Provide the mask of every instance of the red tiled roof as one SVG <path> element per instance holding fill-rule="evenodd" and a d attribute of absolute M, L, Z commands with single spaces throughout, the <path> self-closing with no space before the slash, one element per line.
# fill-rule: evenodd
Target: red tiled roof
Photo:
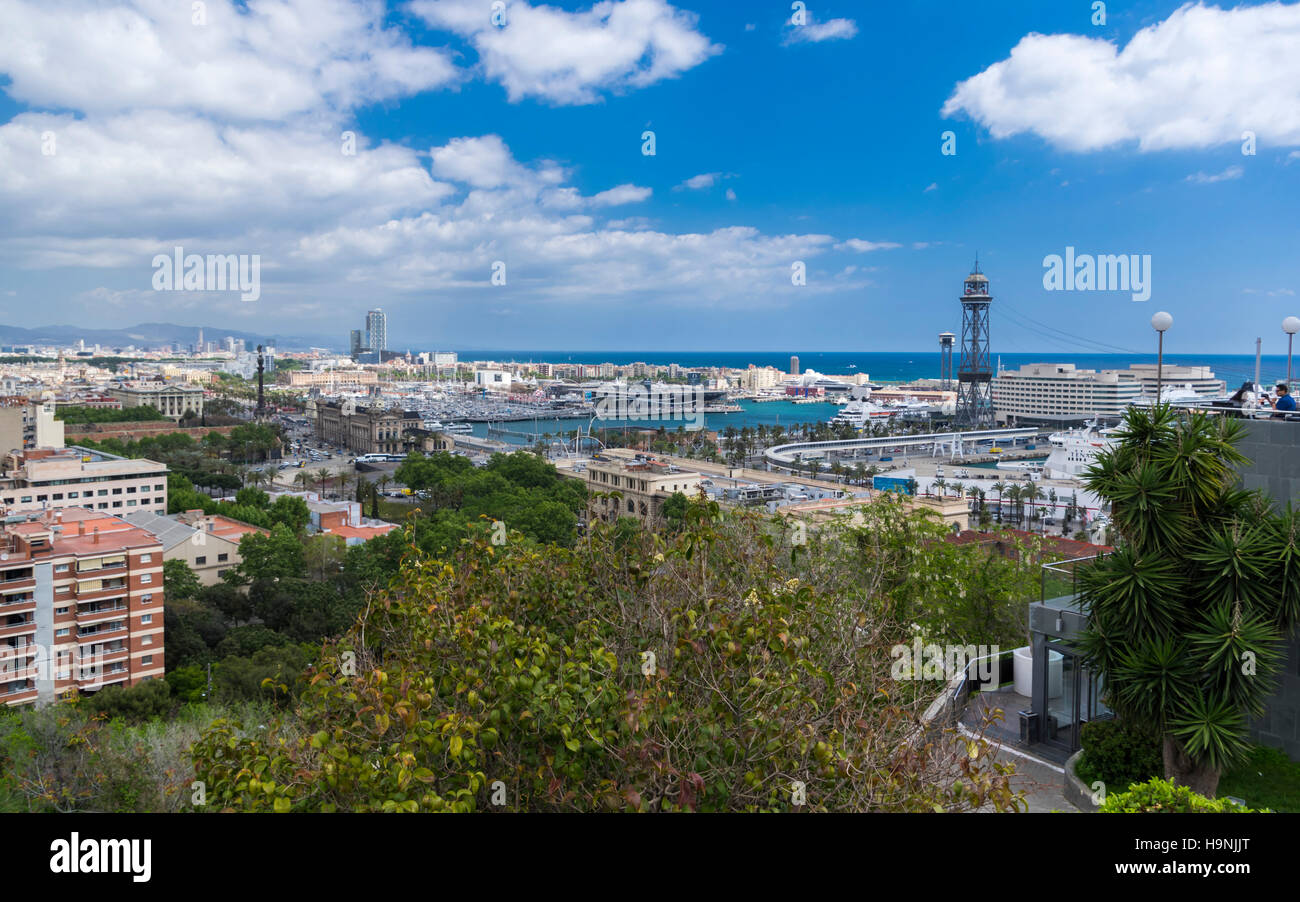
<path fill-rule="evenodd" d="M 1018 540 L 1027 544 L 1032 540 L 1042 541 L 1044 549 L 1063 554 L 1069 557 L 1081 557 L 1108 553 L 1114 550 L 1113 546 L 1095 544 L 1061 537 L 1043 536 L 1022 530 L 1006 528 L 999 531 L 986 533 L 967 529 L 956 535 L 945 536 L 945 539 L 955 544 L 995 544 L 1014 540 Z"/>
<path fill-rule="evenodd" d="M 398 527 L 392 523 L 384 526 L 372 526 L 362 527 L 342 526 L 334 527 L 325 531 L 330 534 L 337 535 L 347 538 L 360 538 L 367 541 L 378 536 L 384 535 Z"/>

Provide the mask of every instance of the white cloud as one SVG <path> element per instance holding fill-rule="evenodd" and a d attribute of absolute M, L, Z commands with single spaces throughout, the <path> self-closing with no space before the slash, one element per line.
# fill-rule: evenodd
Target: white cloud
<path fill-rule="evenodd" d="M 1198 184 L 1211 184 L 1223 181 L 1239 179 L 1244 175 L 1244 168 L 1239 165 L 1233 165 L 1218 173 L 1210 174 L 1201 171 L 1187 177 L 1187 181 Z"/>
<path fill-rule="evenodd" d="M 728 188 L 725 193 L 725 196 L 728 201 L 734 201 L 737 199 L 737 195 L 733 189 Z"/>
<path fill-rule="evenodd" d="M 674 190 L 702 190 L 712 187 L 723 174 L 717 172 L 700 174 L 687 179 L 678 185 L 674 187 Z"/>
<path fill-rule="evenodd" d="M 874 242 L 855 238 L 851 238 L 835 245 L 835 250 L 849 250 L 857 252 L 868 252 L 901 248 L 901 244 L 893 242 Z"/>
<path fill-rule="evenodd" d="M 452 139 L 447 145 L 431 150 L 432 168 L 434 175 L 453 181 L 466 183 L 475 188 L 494 188 L 509 184 L 519 184 L 531 180 L 532 174 L 516 162 L 502 139 L 495 134 L 481 137 Z"/>
<path fill-rule="evenodd" d="M 311 230 L 321 221 L 381 219 L 436 203 L 455 189 L 432 178 L 412 149 L 390 144 L 372 146 L 359 134 L 355 156 L 344 155 L 337 129 L 308 126 L 220 125 L 191 114 L 145 111 L 94 119 L 25 112 L 0 126 L 0 204 L 7 212 L 0 220 L 0 235 L 27 238 L 43 234 L 65 238 L 134 238 L 150 236 L 239 234 L 245 231 Z M 53 132 L 55 153 L 45 157 L 36 152 L 44 133 Z"/>
<path fill-rule="evenodd" d="M 923 193 L 928 193 L 934 191 L 938 189 L 937 183 L 932 183 L 923 190 Z"/>
<path fill-rule="evenodd" d="M 810 21 L 803 25 L 794 25 L 787 22 L 787 30 L 782 42 L 787 45 L 798 43 L 818 43 L 829 40 L 850 39 L 856 36 L 858 32 L 857 24 L 853 19 L 836 18 L 823 23 L 812 22 L 809 14 Z"/>
<path fill-rule="evenodd" d="M 539 302 L 599 301 L 616 295 L 677 290 L 675 303 L 729 307 L 787 302 L 791 261 L 816 262 L 835 242 L 828 234 L 769 235 L 739 224 L 699 234 L 666 233 L 639 216 L 601 223 L 599 213 L 651 197 L 651 189 L 626 183 L 584 197 L 564 170 L 547 160 L 519 162 L 498 135 L 456 138 L 430 150 L 426 167 L 412 148 L 359 142 L 356 156 L 342 155 L 334 135 L 265 126 L 221 127 L 199 117 L 148 112 L 89 121 L 29 112 L 0 127 L 0 207 L 12 213 L 0 225 L 0 264 L 55 271 L 78 288 L 66 293 L 68 310 L 102 310 L 107 315 L 166 320 L 178 309 L 247 320 L 329 323 L 339 304 L 355 303 L 359 292 L 398 303 L 404 297 L 457 298 L 487 287 L 492 262 L 508 261 L 510 287 Z M 255 253 L 262 256 L 262 298 L 256 305 L 212 294 L 158 293 L 149 291 L 152 257 L 177 245 L 193 253 Z M 42 130 L 53 127 L 59 136 L 56 156 L 35 153 Z M 813 294 L 845 287 L 830 275 L 798 290 Z M 97 286 L 108 286 L 96 296 L 80 294 Z"/>
<path fill-rule="evenodd" d="M 5 90 L 17 100 L 37 108 L 82 110 L 96 115 L 144 108 L 197 112 L 236 121 L 273 121 L 327 109 L 346 109 L 452 84 L 459 75 L 444 50 L 414 46 L 400 30 L 384 27 L 384 4 L 375 0 L 249 0 L 245 9 L 225 0 L 206 0 L 206 25 L 192 24 L 191 4 L 164 0 L 63 0 L 56 4 L 35 0 L 0 0 L 0 69 L 13 81 Z"/>
<path fill-rule="evenodd" d="M 1123 49 L 1100 37 L 1030 34 L 1022 38 L 1007 58 L 958 84 L 942 110 L 945 117 L 965 113 L 1000 139 L 1026 133 L 1035 134 L 1060 149 L 1084 152 L 1135 142 L 1141 151 L 1200 148 L 1241 141 L 1244 130 L 1257 132 L 1261 141 L 1286 146 L 1300 141 L 1300 4 L 1271 3 L 1227 10 L 1187 3 L 1166 19 L 1138 31 Z"/>
<path fill-rule="evenodd" d="M 602 207 L 622 205 L 644 201 L 652 195 L 652 189 L 629 184 L 624 184 L 593 195 L 590 201 L 593 206 Z"/>
<path fill-rule="evenodd" d="M 697 15 L 674 8 L 663 0 L 603 0 L 585 11 L 569 12 L 550 6 L 533 6 L 525 2 L 513 2 L 508 6 L 506 27 L 492 25 L 487 4 L 481 0 L 416 0 L 409 8 L 433 27 L 450 30 L 466 38 L 477 52 L 485 75 L 503 84 L 512 103 L 532 96 L 562 105 L 595 103 L 604 91 L 624 91 L 678 76 L 723 50 L 696 29 Z"/>
<path fill-rule="evenodd" d="M 838 272 L 817 270 L 836 239 L 822 234 L 770 235 L 740 223 L 703 233 L 673 234 L 647 218 L 624 215 L 652 196 L 652 189 L 629 183 L 579 186 L 578 172 L 548 159 L 518 160 L 499 134 L 466 135 L 425 149 L 373 141 L 348 122 L 354 107 L 449 83 L 456 76 L 442 50 L 430 56 L 384 30 L 381 2 L 250 0 L 244 7 L 208 0 L 207 46 L 191 47 L 179 36 L 189 25 L 190 4 L 148 0 L 39 6 L 26 0 L 0 0 L 0 19 L 17 26 L 0 36 L 0 71 L 14 78 L 7 90 L 22 103 L 53 108 L 20 112 L 0 127 L 0 265 L 45 273 L 41 316 L 165 320 L 177 309 L 271 327 L 334 329 L 339 308 L 378 301 L 427 305 L 432 292 L 449 305 L 488 287 L 492 261 L 508 261 L 509 287 L 531 302 L 603 302 L 612 297 L 676 291 L 665 304 L 733 306 L 789 303 L 791 262 L 806 260 L 811 275 L 803 296 L 845 288 Z M 535 12 L 542 24 L 572 38 L 546 68 L 531 69 L 510 55 L 483 58 L 517 66 L 501 77 L 517 91 L 561 102 L 669 77 L 717 50 L 692 30 L 694 19 L 659 0 L 627 0 L 572 14 L 514 3 L 512 28 Z M 151 292 L 152 258 L 180 244 L 189 253 L 249 253 L 262 257 L 262 299 L 254 304 L 219 295 Z M 65 11 L 135 24 L 108 29 L 117 46 L 96 57 L 92 26 Z M 76 76 L 58 70 L 44 83 L 34 75 L 52 63 L 41 55 L 72 58 Z M 56 153 L 40 153 L 45 132 L 55 133 Z M 486 19 L 485 5 L 453 6 Z M 356 131 L 354 154 L 341 138 L 344 130 Z M 509 299 L 499 309 L 524 309 Z"/>

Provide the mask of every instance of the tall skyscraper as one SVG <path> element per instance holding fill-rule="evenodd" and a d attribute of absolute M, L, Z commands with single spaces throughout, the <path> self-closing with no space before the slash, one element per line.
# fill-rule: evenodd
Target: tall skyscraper
<path fill-rule="evenodd" d="M 791 356 L 790 361 L 790 375 L 800 375 L 800 364 L 798 356 Z"/>
<path fill-rule="evenodd" d="M 349 340 L 350 356 L 355 360 L 362 352 L 364 347 L 363 343 L 362 330 L 355 329 L 350 331 L 350 342 Z"/>
<path fill-rule="evenodd" d="M 387 350 L 386 315 L 382 312 L 382 308 L 377 308 L 368 312 L 366 318 L 367 346 L 371 351 L 380 352 Z"/>

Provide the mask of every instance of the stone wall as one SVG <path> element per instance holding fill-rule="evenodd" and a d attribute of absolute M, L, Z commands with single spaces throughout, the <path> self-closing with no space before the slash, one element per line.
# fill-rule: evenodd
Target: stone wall
<path fill-rule="evenodd" d="M 1278 689 L 1268 701 L 1265 714 L 1250 725 L 1250 737 L 1261 744 L 1281 749 L 1293 760 L 1300 761 L 1300 637 L 1293 636 L 1287 647 L 1286 661 L 1283 668 Z"/>
<path fill-rule="evenodd" d="M 1246 435 L 1237 448 L 1252 462 L 1242 468 L 1243 486 L 1248 489 L 1261 489 L 1280 504 L 1300 498 L 1300 423 L 1278 420 L 1253 420 L 1246 423 Z"/>
<path fill-rule="evenodd" d="M 1277 420 L 1254 420 L 1247 423 L 1247 434 L 1237 448 L 1252 462 L 1241 468 L 1243 486 L 1248 489 L 1261 489 L 1280 505 L 1300 499 L 1300 423 Z M 1287 645 L 1287 654 L 1278 689 L 1268 702 L 1265 715 L 1250 725 L 1250 734 L 1253 740 L 1283 750 L 1292 760 L 1300 760 L 1300 636 L 1293 636 Z"/>

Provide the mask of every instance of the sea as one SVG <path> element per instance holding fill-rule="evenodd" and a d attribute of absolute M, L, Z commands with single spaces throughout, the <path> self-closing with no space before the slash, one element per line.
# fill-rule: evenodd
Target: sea
<path fill-rule="evenodd" d="M 746 368 L 750 365 L 789 370 L 791 356 L 798 356 L 800 369 L 838 376 L 866 373 L 873 382 L 888 383 L 940 377 L 939 352 L 789 352 L 685 351 L 590 351 L 480 350 L 457 351 L 462 360 L 488 360 L 498 362 L 536 362 L 623 365 L 638 362 L 659 366 Z M 739 412 L 705 415 L 704 428 L 709 430 L 780 425 L 787 428 L 830 420 L 840 409 L 832 403 L 800 404 L 783 401 L 756 403 L 741 400 Z M 1048 352 L 993 355 L 994 364 L 1010 370 L 1030 363 L 1072 363 L 1081 369 L 1122 369 L 1136 363 L 1155 363 L 1155 355 L 1118 354 L 1065 354 Z M 1207 367 L 1231 389 L 1254 377 L 1254 355 L 1166 355 L 1163 361 L 1168 365 Z M 536 435 L 586 430 L 587 420 L 550 420 L 518 421 L 507 428 Z M 1286 379 L 1287 361 L 1286 355 L 1266 355 L 1261 358 L 1261 381 L 1266 384 Z M 643 421 L 639 422 L 605 421 L 606 428 L 663 426 L 670 431 L 676 431 L 677 422 Z M 486 423 L 475 423 L 472 433 L 516 444 L 532 444 L 530 439 L 514 436 L 488 435 Z M 597 435 L 603 423 L 591 424 Z"/>
<path fill-rule="evenodd" d="M 899 352 L 850 352 L 652 351 L 466 350 L 457 352 L 461 359 L 503 362 L 536 362 L 622 365 L 638 362 L 665 367 L 673 362 L 684 367 L 774 367 L 788 373 L 792 356 L 798 356 L 801 372 L 811 369 L 823 374 L 846 375 L 862 372 L 879 382 L 902 382 L 940 376 L 940 357 L 938 351 Z M 1030 363 L 1072 363 L 1081 369 L 1122 369 L 1137 363 L 1156 363 L 1155 354 L 1075 354 L 1050 352 L 993 354 L 993 364 L 1011 370 Z M 1166 354 L 1163 361 L 1171 365 L 1208 367 L 1233 388 L 1254 377 L 1254 355 Z M 1264 355 L 1261 359 L 1262 382 L 1285 379 L 1287 367 L 1286 355 Z"/>

